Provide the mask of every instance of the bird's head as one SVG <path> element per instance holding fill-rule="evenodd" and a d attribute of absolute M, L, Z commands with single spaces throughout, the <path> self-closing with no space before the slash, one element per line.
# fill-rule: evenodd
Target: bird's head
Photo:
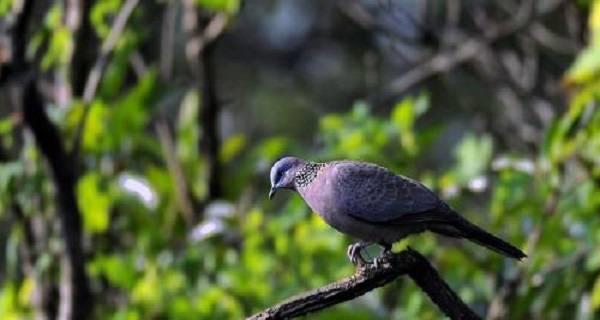
<path fill-rule="evenodd" d="M 270 177 L 271 187 L 269 194 L 269 199 L 271 199 L 277 191 L 279 189 L 294 189 L 294 183 L 295 175 L 298 169 L 302 167 L 305 163 L 305 161 L 301 159 L 296 157 L 289 157 L 284 157 L 279 160 L 275 162 L 271 169 L 270 173 Z"/>

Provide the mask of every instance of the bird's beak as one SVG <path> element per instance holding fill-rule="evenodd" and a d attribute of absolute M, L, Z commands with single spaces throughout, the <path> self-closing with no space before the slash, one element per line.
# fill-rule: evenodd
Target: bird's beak
<path fill-rule="evenodd" d="M 271 187 L 270 191 L 269 192 L 269 199 L 272 199 L 275 194 L 277 190 L 276 187 Z"/>

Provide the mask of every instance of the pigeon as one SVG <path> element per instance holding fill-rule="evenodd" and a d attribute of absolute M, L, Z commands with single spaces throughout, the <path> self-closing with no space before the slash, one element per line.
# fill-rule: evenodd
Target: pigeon
<path fill-rule="evenodd" d="M 467 239 L 508 257 L 520 260 L 527 256 L 521 250 L 469 222 L 442 200 L 432 191 L 417 181 L 395 173 L 381 166 L 372 163 L 346 160 L 321 163 L 308 161 L 295 157 L 288 156 L 280 159 L 272 167 L 270 173 L 271 188 L 269 194 L 270 200 L 280 188 L 297 191 L 311 209 L 323 218 L 326 223 L 341 232 L 360 240 L 348 247 L 347 255 L 354 264 L 362 264 L 367 263 L 361 254 L 362 250 L 373 243 L 383 247 L 382 254 L 372 261 L 376 264 L 390 254 L 393 244 L 409 235 L 429 231 L 451 237 Z"/>

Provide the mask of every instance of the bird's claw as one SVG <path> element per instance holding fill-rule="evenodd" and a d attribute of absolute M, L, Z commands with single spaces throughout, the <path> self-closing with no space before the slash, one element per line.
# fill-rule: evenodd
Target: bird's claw
<path fill-rule="evenodd" d="M 388 259 L 392 253 L 391 248 L 387 246 L 382 253 L 377 257 L 369 261 L 365 260 L 361 253 L 362 249 L 368 246 L 370 244 L 363 242 L 357 242 L 348 246 L 347 251 L 347 255 L 350 260 L 354 265 L 362 266 L 373 265 L 376 269 L 388 262 Z"/>
<path fill-rule="evenodd" d="M 382 267 L 387 261 L 387 257 L 386 255 L 382 255 L 378 257 L 377 257 L 372 260 L 373 266 L 374 264 L 375 269 L 379 269 L 381 265 Z"/>
<path fill-rule="evenodd" d="M 349 258 L 354 265 L 361 265 L 366 264 L 366 262 L 362 256 L 361 251 L 364 246 L 364 244 L 360 242 L 358 242 L 348 246 L 347 253 L 348 258 Z"/>
<path fill-rule="evenodd" d="M 379 269 L 379 268 L 382 263 L 381 258 L 379 257 L 377 257 L 373 259 L 372 262 L 375 268 L 375 269 Z"/>
<path fill-rule="evenodd" d="M 392 253 L 393 252 L 389 249 L 385 249 L 380 255 L 372 260 L 372 262 L 375 268 L 377 269 L 388 261 L 388 259 Z"/>

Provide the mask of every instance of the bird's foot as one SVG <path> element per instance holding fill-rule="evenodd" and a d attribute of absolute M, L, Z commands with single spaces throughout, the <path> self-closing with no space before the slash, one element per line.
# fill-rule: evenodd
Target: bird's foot
<path fill-rule="evenodd" d="M 354 265 L 358 265 L 361 266 L 367 264 L 366 260 L 362 257 L 361 252 L 363 248 L 367 246 L 367 244 L 363 242 L 357 242 L 348 246 L 347 253 L 347 255 L 350 260 Z"/>
<path fill-rule="evenodd" d="M 383 251 L 379 256 L 374 258 L 372 262 L 375 268 L 376 269 L 385 264 L 393 253 L 391 250 L 391 246 L 385 246 Z"/>

